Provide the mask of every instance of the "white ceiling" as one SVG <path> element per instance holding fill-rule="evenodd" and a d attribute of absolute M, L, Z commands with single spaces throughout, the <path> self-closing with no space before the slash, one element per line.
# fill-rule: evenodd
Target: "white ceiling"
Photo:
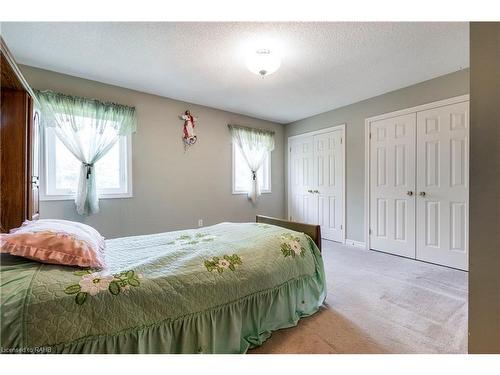
<path fill-rule="evenodd" d="M 287 123 L 468 67 L 469 45 L 468 23 L 297 23 L 2 23 L 2 35 L 19 63 L 172 98 L 283 123 Z M 281 50 L 282 66 L 276 73 L 263 79 L 249 72 L 245 66 L 245 54 L 250 50 L 265 47 Z"/>

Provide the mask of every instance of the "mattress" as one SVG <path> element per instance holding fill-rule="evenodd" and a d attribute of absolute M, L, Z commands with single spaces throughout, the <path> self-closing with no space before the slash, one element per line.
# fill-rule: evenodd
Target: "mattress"
<path fill-rule="evenodd" d="M 324 301 L 326 294 L 323 264 L 319 250 L 309 236 L 276 226 L 258 223 L 223 223 L 212 226 L 196 229 L 106 240 L 106 269 L 99 270 L 44 264 L 2 253 L 0 273 L 1 297 L 1 344 L 3 353 L 244 353 L 250 348 L 260 345 L 270 336 L 272 331 L 296 325 L 300 318 L 310 315 L 317 311 Z"/>

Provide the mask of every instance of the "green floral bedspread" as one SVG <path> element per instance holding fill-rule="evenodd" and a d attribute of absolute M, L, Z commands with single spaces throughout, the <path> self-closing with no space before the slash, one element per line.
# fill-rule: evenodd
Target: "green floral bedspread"
<path fill-rule="evenodd" d="M 188 230 L 107 240 L 106 256 L 107 270 L 83 269 L 43 264 L 4 254 L 1 260 L 1 349 L 63 346 L 79 340 L 106 335 L 114 335 L 167 321 L 174 321 L 190 315 L 218 308 L 259 292 L 272 289 L 291 281 L 303 278 L 319 278 L 319 287 L 315 299 L 324 298 L 324 282 L 323 265 L 318 250 L 310 238 L 301 233 L 270 225 L 253 223 L 223 223 L 197 230 Z M 316 308 L 322 301 L 313 301 Z"/>

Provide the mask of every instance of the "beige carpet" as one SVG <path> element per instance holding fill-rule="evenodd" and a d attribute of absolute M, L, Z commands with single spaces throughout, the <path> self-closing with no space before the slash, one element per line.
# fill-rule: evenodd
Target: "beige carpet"
<path fill-rule="evenodd" d="M 268 341 L 249 353 L 467 353 L 467 272 L 460 271 L 377 252 L 348 247 L 329 241 L 323 241 L 323 253 L 327 282 L 328 294 L 324 308 L 314 315 L 301 320 L 297 327 L 276 331 Z"/>

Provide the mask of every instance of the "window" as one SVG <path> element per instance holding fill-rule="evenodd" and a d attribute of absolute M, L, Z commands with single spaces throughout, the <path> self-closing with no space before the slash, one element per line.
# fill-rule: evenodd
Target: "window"
<path fill-rule="evenodd" d="M 80 170 L 80 163 L 60 140 L 56 135 L 53 128 L 47 127 L 44 131 L 44 150 L 43 161 L 45 183 L 42 183 L 41 200 L 55 200 L 74 199 L 78 185 L 78 181 Z M 132 196 L 131 175 L 131 136 L 122 136 L 104 156 L 95 165 L 96 184 L 99 188 L 99 198 L 123 198 Z M 84 141 L 91 135 L 83 133 L 80 138 Z"/>
<path fill-rule="evenodd" d="M 250 181 L 251 172 L 239 148 L 233 143 L 233 194 L 247 194 L 250 190 L 251 179 Z M 261 168 L 257 171 L 257 177 L 259 182 L 261 193 L 271 193 L 271 154 L 269 151 Z"/>

